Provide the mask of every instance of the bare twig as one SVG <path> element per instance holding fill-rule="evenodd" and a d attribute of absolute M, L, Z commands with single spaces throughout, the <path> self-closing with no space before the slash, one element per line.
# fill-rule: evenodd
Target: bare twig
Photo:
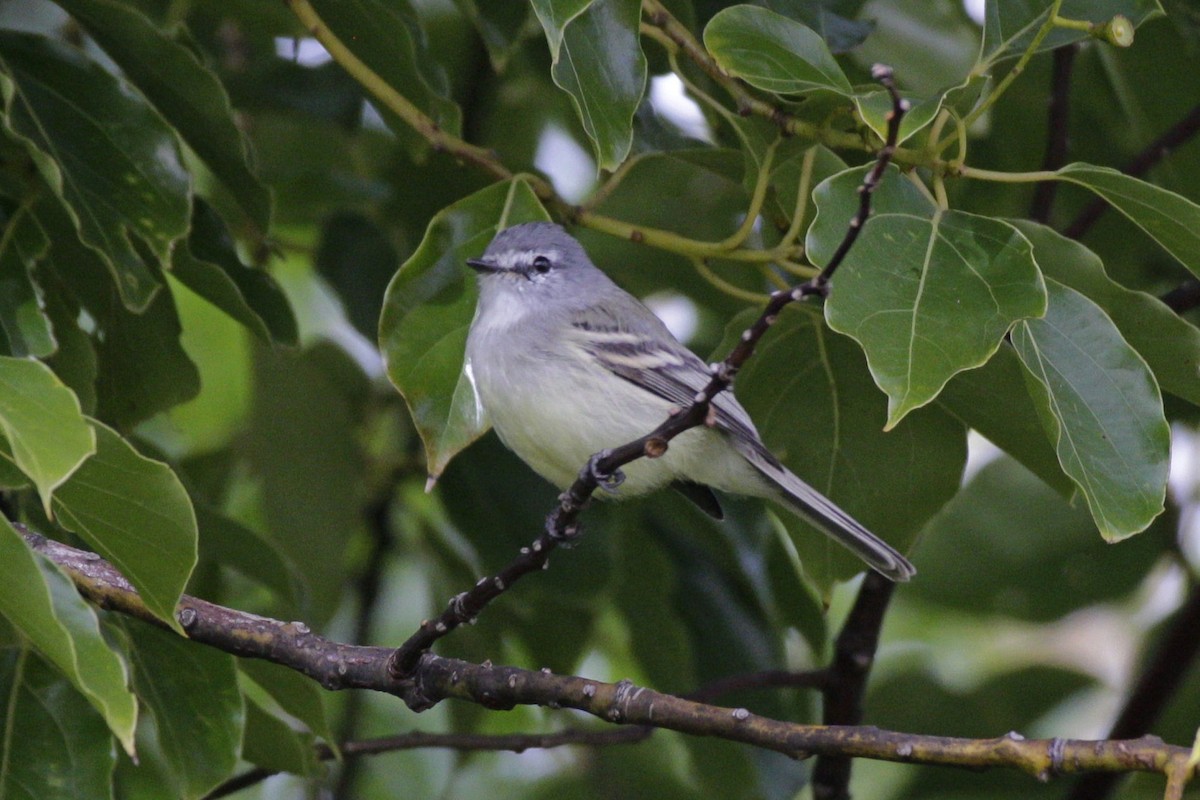
<path fill-rule="evenodd" d="M 812 280 L 795 287 L 774 292 L 759 318 L 745 331 L 737 345 L 724 361 L 714 366 L 710 383 L 694 397 L 692 404 L 665 420 L 658 428 L 633 442 L 594 455 L 571 486 L 560 495 L 559 503 L 547 520 L 545 531 L 497 576 L 480 580 L 472 589 L 456 596 L 436 619 L 424 621 L 415 633 L 397 649 L 392 666 L 393 677 L 402 678 L 412 674 L 422 653 L 451 631 L 474 618 L 493 600 L 520 578 L 547 565 L 550 553 L 561 543 L 574 539 L 579 533 L 578 518 L 595 491 L 605 482 L 619 480 L 619 468 L 639 458 L 662 456 L 675 436 L 707 422 L 713 398 L 730 387 L 736 374 L 753 353 L 760 340 L 786 305 L 814 296 L 825 297 L 829 281 L 853 245 L 870 214 L 870 196 L 881 179 L 895 149 L 901 119 L 908 106 L 896 90 L 891 69 L 877 64 L 872 75 L 890 91 L 893 101 L 887 140 L 860 188 L 860 206 L 854 217 L 850 220 L 844 238 L 826 266 Z"/>
<path fill-rule="evenodd" d="M 1186 115 L 1147 147 L 1122 169 L 1124 173 L 1136 177 L 1141 176 L 1158 163 L 1174 149 L 1186 142 L 1200 132 L 1200 105 L 1197 105 Z M 1086 234 L 1108 207 L 1108 203 L 1102 199 L 1096 199 L 1087 206 L 1063 232 L 1068 237 L 1078 239 Z"/>
<path fill-rule="evenodd" d="M 595 730 L 571 729 L 539 734 L 478 734 L 414 732 L 370 739 L 346 741 L 339 746 L 338 752 L 343 760 L 353 763 L 363 756 L 425 748 L 432 748 L 465 752 L 509 752 L 520 753 L 533 749 L 546 749 L 570 746 L 607 746 L 638 743 L 653 733 L 653 728 L 635 726 Z M 254 785 L 278 773 L 258 766 L 228 780 L 206 795 L 204 800 L 218 800 Z M 333 749 L 323 744 L 317 744 L 315 753 L 317 760 L 328 761 L 337 757 Z M 336 789 L 334 797 L 351 797 Z"/>
<path fill-rule="evenodd" d="M 1056 171 L 1065 164 L 1069 139 L 1069 108 L 1071 76 L 1079 44 L 1073 43 L 1055 50 L 1047 118 L 1047 143 L 1041 167 L 1045 171 Z M 1038 222 L 1047 223 L 1058 186 L 1058 181 L 1044 181 L 1036 185 L 1030 211 L 1030 218 Z"/>

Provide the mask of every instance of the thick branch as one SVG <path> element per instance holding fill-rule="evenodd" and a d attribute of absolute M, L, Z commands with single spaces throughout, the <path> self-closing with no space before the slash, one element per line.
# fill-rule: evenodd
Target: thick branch
<path fill-rule="evenodd" d="M 894 588 L 893 583 L 877 573 L 869 572 L 864 579 L 855 602 L 835 644 L 833 661 L 827 671 L 827 682 L 823 689 L 823 720 L 826 725 L 860 725 L 863 715 L 863 700 L 878 644 L 880 631 Z M 848 756 L 838 755 L 819 758 L 813 772 L 813 796 L 819 800 L 841 800 L 850 796 L 848 790 L 852 761 Z"/>
<path fill-rule="evenodd" d="M 396 681 L 386 668 L 392 652 L 387 648 L 346 645 L 312 633 L 302 623 L 274 620 L 183 596 L 176 615 L 192 640 L 240 656 L 260 658 L 300 671 L 330 689 L 369 689 L 399 696 L 415 707 L 426 707 L 447 698 L 473 702 L 492 709 L 508 709 L 521 705 L 576 709 L 608 722 L 670 729 L 687 734 L 719 737 L 800 757 L 811 755 L 840 755 L 910 763 L 966 767 L 1015 767 L 1044 780 L 1059 774 L 1094 771 L 1163 773 L 1180 784 L 1187 777 L 1190 749 L 1166 744 L 1152 736 L 1127 741 L 1027 740 L 1016 734 L 982 740 L 905 734 L 868 727 L 804 725 L 757 716 L 744 709 L 723 708 L 667 695 L 624 681 L 612 684 L 576 677 L 443 658 L 429 653 L 422 655 L 411 680 Z M 161 626 L 128 583 L 112 566 L 96 555 L 26 532 L 26 543 L 64 569 L 84 596 L 99 606 Z"/>

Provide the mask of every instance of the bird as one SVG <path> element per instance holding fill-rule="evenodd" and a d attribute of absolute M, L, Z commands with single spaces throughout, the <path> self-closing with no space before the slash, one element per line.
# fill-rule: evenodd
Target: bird
<path fill-rule="evenodd" d="M 712 377 L 711 367 L 677 340 L 654 313 L 595 266 L 580 243 L 559 224 L 532 221 L 501 229 L 479 257 L 466 260 L 477 275 L 479 297 L 467 339 L 464 369 L 478 403 L 502 442 L 536 472 L 561 489 L 570 485 L 595 453 L 644 437 L 678 409 L 688 407 Z M 714 490 L 775 501 L 818 528 L 890 580 L 907 581 L 916 570 L 904 556 L 786 468 L 763 443 L 748 413 L 728 390 L 713 397 L 709 423 L 680 433 L 660 457 L 638 459 L 622 467 L 624 481 L 608 488 L 617 500 L 674 487 L 712 516 L 722 516 Z"/>

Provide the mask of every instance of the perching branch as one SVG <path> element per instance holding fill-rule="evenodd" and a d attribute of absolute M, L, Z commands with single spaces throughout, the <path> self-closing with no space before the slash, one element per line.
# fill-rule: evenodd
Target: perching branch
<path fill-rule="evenodd" d="M 1016 768 L 1043 780 L 1062 774 L 1097 771 L 1161 773 L 1181 787 L 1191 775 L 1189 748 L 1167 745 L 1154 736 L 1124 741 L 1093 741 L 1058 739 L 1026 739 L 1014 732 L 994 739 L 972 739 L 907 734 L 868 727 L 795 724 L 664 694 L 623 681 L 613 684 L 577 677 L 469 662 L 423 653 L 410 680 L 393 679 L 387 666 L 393 652 L 386 648 L 343 644 L 310 632 L 304 624 L 271 619 L 224 607 L 185 595 L 178 605 L 177 616 L 191 640 L 235 655 L 263 659 L 302 672 L 330 690 L 368 689 L 398 696 L 418 710 L 446 699 L 466 700 L 491 709 L 509 709 L 519 705 L 575 709 L 611 723 L 669 729 L 692 735 L 714 736 L 803 758 L 812 755 L 837 755 L 909 763 L 975 768 L 994 767 Z M 97 555 L 25 531 L 26 544 L 62 567 L 84 597 L 101 607 L 163 627 L 121 573 Z"/>
<path fill-rule="evenodd" d="M 896 146 L 901 118 L 909 106 L 896 91 L 891 68 L 876 64 L 872 76 L 889 90 L 893 101 L 886 142 L 860 188 L 860 204 L 839 246 L 821 273 L 802 285 L 774 292 L 762 313 L 723 362 L 713 366 L 713 375 L 707 386 L 697 393 L 692 404 L 669 417 L 658 428 L 633 442 L 593 455 L 572 485 L 559 496 L 559 503 L 547 520 L 545 531 L 496 577 L 482 578 L 473 588 L 456 596 L 438 618 L 424 621 L 415 633 L 397 649 L 391 669 L 394 678 L 411 676 L 421 655 L 439 639 L 466 622 L 473 620 L 487 605 L 520 578 L 547 565 L 549 556 L 557 546 L 579 536 L 578 517 L 601 484 L 621 481 L 620 467 L 640 458 L 657 458 L 666 452 L 672 439 L 685 431 L 708 422 L 714 397 L 731 387 L 734 377 L 753 353 L 760 340 L 786 305 L 814 296 L 825 297 L 829 281 L 853 245 L 870 214 L 870 195 L 881 180 Z"/>

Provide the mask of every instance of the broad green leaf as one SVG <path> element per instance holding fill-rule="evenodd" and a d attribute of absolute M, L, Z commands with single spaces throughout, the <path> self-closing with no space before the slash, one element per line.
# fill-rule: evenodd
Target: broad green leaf
<path fill-rule="evenodd" d="M 43 364 L 37 361 L 0 356 L 0 428 L 8 442 L 14 462 L 34 482 L 45 507 L 49 509 L 53 493 L 97 449 L 96 436 L 82 415 L 78 398 Z"/>
<path fill-rule="evenodd" d="M 137 704 L 128 687 L 128 674 L 124 662 L 109 646 L 102 635 L 95 610 L 82 599 L 72 582 L 56 565 L 32 551 L 6 518 L 0 517 L 0 612 L 87 700 L 100 714 L 127 752 L 133 752 L 135 727 L 137 722 Z"/>
<path fill-rule="evenodd" d="M 160 286 L 147 255 L 159 266 L 167 266 L 173 244 L 188 230 L 191 184 L 181 163 L 174 133 L 145 101 L 77 50 L 41 37 L 7 31 L 0 33 L 0 93 L 4 102 L 4 125 L 21 141 L 42 177 L 68 213 L 80 239 L 100 257 L 111 272 L 125 304 L 134 311 L 144 309 Z"/>
<path fill-rule="evenodd" d="M 103 719 L 92 710 L 83 696 L 42 661 L 25 650 L 0 650 L 0 708 L 4 709 L 0 731 L 0 796 L 8 800 L 102 800 L 112 797 L 112 778 L 116 763 L 116 751 Z"/>
<path fill-rule="evenodd" d="M 595 0 L 531 0 L 534 12 L 542 26 L 548 42 L 552 58 L 557 60 L 562 42 L 564 29 L 573 20 L 581 14 L 592 4 Z"/>
<path fill-rule="evenodd" d="M 225 187 L 262 237 L 268 231 L 271 214 L 271 195 L 252 171 L 248 139 L 235 123 L 228 95 L 214 73 L 200 62 L 193 51 L 168 36 L 132 6 L 113 0 L 56 0 L 97 42 L 121 69 L 125 78 L 139 89 Z"/>
<path fill-rule="evenodd" d="M 1000 458 L 984 466 L 923 532 L 916 553 L 920 567 L 920 581 L 914 581 L 908 596 L 980 617 L 1001 616 L 1034 621 L 1057 620 L 1082 606 L 1119 600 L 1135 590 L 1164 551 L 1164 537 L 1147 534 L 1113 546 L 1096 536 L 1096 526 L 1084 503 L 1071 503 L 1010 458 Z M 1155 528 L 1173 538 L 1173 530 L 1167 531 L 1157 524 Z"/>
<path fill-rule="evenodd" d="M 1013 330 L 1012 341 L 1028 373 L 1028 386 L 1039 407 L 1047 433 L 1055 444 L 1062 466 L 1083 494 L 1103 537 L 1114 541 L 1144 530 L 1163 509 L 1169 461 L 1170 436 L 1157 383 L 1143 359 L 1132 349 L 1103 310 L 1081 294 L 1053 280 L 1047 280 L 1049 303 L 1044 319 L 1022 321 Z"/>
<path fill-rule="evenodd" d="M 295 730 L 285 721 L 267 711 L 252 699 L 246 698 L 246 716 L 241 749 L 241 758 L 257 767 L 276 772 L 282 772 L 315 777 L 321 773 L 321 763 L 316 759 L 315 738 L 311 733 Z"/>
<path fill-rule="evenodd" d="M 1075 485 L 1063 471 L 1053 444 L 1047 438 L 1036 402 L 1030 397 L 1026 387 L 1025 371 L 1011 346 L 1003 346 L 981 367 L 959 373 L 949 381 L 935 401 L 936 405 L 1007 453 L 1060 494 L 1068 497 L 1073 493 Z"/>
<path fill-rule="evenodd" d="M 237 663 L 240 671 L 244 677 L 252 681 L 286 712 L 306 725 L 310 731 L 336 747 L 336 737 L 328 719 L 323 699 L 323 691 L 315 681 L 295 670 L 257 659 L 239 659 Z"/>
<path fill-rule="evenodd" d="M 966 454 L 966 431 L 961 424 L 936 407 L 916 410 L 891 432 L 884 432 L 885 410 L 878 397 L 873 395 L 871 378 L 859 348 L 847 338 L 829 333 L 810 309 L 786 309 L 738 376 L 737 395 L 756 423 L 765 443 L 792 471 L 903 552 L 931 516 L 958 490 Z M 788 512 L 778 514 L 792 536 L 806 574 L 823 590 L 863 570 L 863 565 L 851 553 Z M 758 313 L 752 310 L 732 320 L 727 326 L 724 353 Z"/>
<path fill-rule="evenodd" d="M 985 5 L 984 33 L 976 73 L 982 73 L 998 62 L 1008 58 L 1018 57 L 1032 42 L 1034 36 L 1053 11 L 1051 0 L 989 0 Z M 1146 20 L 1163 13 L 1159 0 L 1063 0 L 1058 11 L 1059 17 L 1103 24 L 1119 14 L 1129 19 L 1136 27 Z M 1086 32 L 1063 27 L 1055 27 L 1039 44 L 1037 52 L 1046 52 L 1089 37 Z"/>
<path fill-rule="evenodd" d="M 0 276 L 0 354 L 21 357 L 27 356 L 46 357 L 53 353 L 57 346 L 50 321 L 44 309 L 41 294 L 30 273 L 37 261 L 44 257 L 49 243 L 35 218 L 29 214 L 26 205 L 11 211 L 0 208 Z"/>
<path fill-rule="evenodd" d="M 237 763 L 245 720 L 243 700 L 238 688 L 234 657 L 213 648 L 199 645 L 179 636 L 139 623 L 124 626 L 129 638 L 135 690 L 143 705 L 144 717 L 137 734 L 138 771 L 147 771 L 161 788 L 161 796 L 191 800 L 202 797 L 231 775 Z"/>
<path fill-rule="evenodd" d="M 888 125 L 888 115 L 894 110 L 891 95 L 884 89 L 854 96 L 854 101 L 860 118 L 882 140 L 886 140 Z M 944 95 L 937 95 L 920 100 L 907 99 L 912 103 L 910 110 L 902 116 L 897 144 L 901 144 L 932 122 L 940 109 L 944 99 Z"/>
<path fill-rule="evenodd" d="M 1055 174 L 1058 178 L 1087 188 L 1099 195 L 1154 239 L 1166 250 L 1196 275 L 1200 275 L 1200 205 L 1173 192 L 1110 168 L 1080 163 L 1064 166 Z"/>
<path fill-rule="evenodd" d="M 778 94 L 793 94 L 822 89 L 848 96 L 853 95 L 853 88 L 820 36 L 810 28 L 767 9 L 748 5 L 737 5 L 717 13 L 708 23 L 703 34 L 705 46 L 725 71 L 757 88 Z"/>
<path fill-rule="evenodd" d="M 97 357 L 93 341 L 80 326 L 79 306 L 54 270 L 46 269 L 39 272 L 40 283 L 45 295 L 45 310 L 53 325 L 58 350 L 44 361 L 76 395 L 85 414 L 94 415 L 96 407 L 96 396 L 95 385 L 98 369 Z"/>
<path fill-rule="evenodd" d="M 175 473 L 165 464 L 142 456 L 113 430 L 92 420 L 97 442 L 96 454 L 85 462 L 54 495 L 53 510 L 62 525 L 80 535 L 99 553 L 113 564 L 137 589 L 148 609 L 166 623 L 180 631 L 173 612 L 197 560 L 197 522 L 190 500 Z"/>
<path fill-rule="evenodd" d="M 497 73 L 502 73 L 509 60 L 529 34 L 530 8 L 524 3 L 496 3 L 485 0 L 457 0 L 456 4 L 465 17 L 472 23 L 488 50 L 490 60 Z M 552 4 L 548 2 L 534 3 L 535 7 Z"/>
<path fill-rule="evenodd" d="M 520 180 L 493 185 L 462 200 L 434 215 L 419 247 L 399 269 L 388 288 L 380 321 L 380 344 L 389 378 L 403 395 L 425 447 L 428 473 L 436 479 L 452 457 L 489 429 L 485 414 L 478 404 L 464 360 L 466 337 L 474 310 L 476 291 L 464 261 L 481 253 L 499 230 L 523 222 L 548 220 L 546 212 L 528 186 Z"/>
<path fill-rule="evenodd" d="M 583 128 L 593 143 L 599 169 L 614 170 L 629 156 L 633 138 L 632 122 L 634 114 L 642 100 L 647 80 L 647 64 L 639 41 L 640 0 L 594 0 L 581 12 L 569 17 L 557 32 L 539 12 L 553 53 L 555 39 L 561 35 L 551 72 L 555 84 L 570 94 Z M 557 14 L 552 21 L 563 21 Z"/>
<path fill-rule="evenodd" d="M 1009 223 L 954 210 L 936 210 L 910 186 L 877 191 L 873 213 L 833 280 L 833 290 L 824 310 L 830 327 L 855 338 L 863 347 L 877 384 L 889 396 L 888 429 L 896 425 L 907 413 L 930 402 L 954 374 L 982 365 L 993 355 L 1016 320 L 1040 316 L 1045 310 L 1045 289 L 1029 242 Z M 863 169 L 854 169 L 827 180 L 813 191 L 819 214 L 808 234 L 809 257 L 823 265 L 844 236 L 846 222 L 855 212 Z M 884 182 L 900 183 L 899 174 L 891 171 Z"/>
<path fill-rule="evenodd" d="M 1127 289 L 1109 278 L 1099 257 L 1085 246 L 1060 234 L 1048 227 L 1029 221 L 1012 221 L 1034 245 L 1035 256 L 1046 275 L 1083 294 L 1105 310 L 1127 342 L 1138 352 L 1151 368 L 1160 387 L 1165 391 L 1200 406 L 1200 329 L 1187 322 L 1155 297 L 1144 292 Z"/>
<path fill-rule="evenodd" d="M 418 16 L 408 0 L 314 0 L 313 5 L 323 21 L 354 54 L 391 86 L 414 103 L 442 129 L 454 135 L 461 134 L 462 112 L 451 98 L 448 81 L 437 55 L 430 47 Z M 411 147 L 423 152 L 429 145 L 413 132 L 410 126 L 381 104 L 378 108 L 393 130 Z"/>
<path fill-rule="evenodd" d="M 174 254 L 172 275 L 265 341 L 294 345 L 298 342 L 297 322 L 286 297 L 271 275 L 264 270 L 245 265 L 238 256 L 236 245 L 223 221 L 207 203 L 198 199 L 195 204 L 192 227 L 185 246 L 178 247 Z"/>
<path fill-rule="evenodd" d="M 231 569 L 273 592 L 290 612 L 299 608 L 298 576 L 276 545 L 257 531 L 198 501 L 195 506 L 199 532 L 199 559 Z"/>

